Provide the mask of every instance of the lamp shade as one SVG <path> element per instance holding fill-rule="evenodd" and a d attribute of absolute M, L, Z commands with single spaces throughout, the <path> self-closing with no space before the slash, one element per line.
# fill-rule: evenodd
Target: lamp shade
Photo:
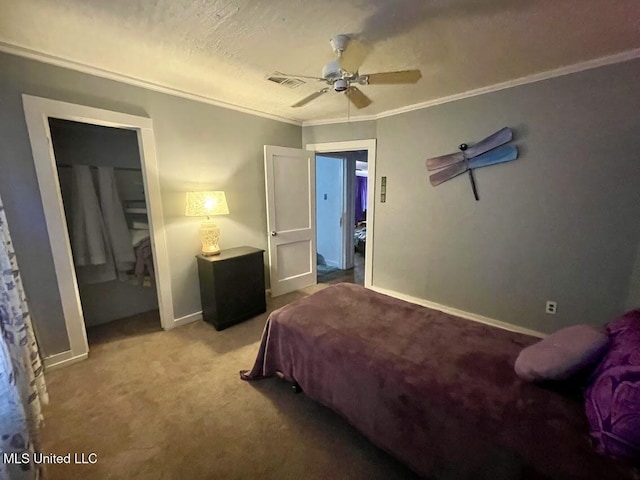
<path fill-rule="evenodd" d="M 229 211 L 224 191 L 197 191 L 195 192 L 186 192 L 186 201 L 185 216 L 205 216 L 229 214 Z"/>

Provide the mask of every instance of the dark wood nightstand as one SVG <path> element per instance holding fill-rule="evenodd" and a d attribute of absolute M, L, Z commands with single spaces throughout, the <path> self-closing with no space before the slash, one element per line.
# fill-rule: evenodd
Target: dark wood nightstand
<path fill-rule="evenodd" d="M 216 330 L 221 330 L 265 312 L 266 308 L 263 250 L 251 247 L 239 247 L 222 250 L 219 255 L 211 256 L 197 255 L 197 259 L 203 317 L 205 321 L 212 324 Z"/>

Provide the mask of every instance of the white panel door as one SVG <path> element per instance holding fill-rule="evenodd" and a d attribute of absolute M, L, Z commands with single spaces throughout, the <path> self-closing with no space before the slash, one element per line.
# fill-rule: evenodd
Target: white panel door
<path fill-rule="evenodd" d="M 264 149 L 269 257 L 271 295 L 275 297 L 317 283 L 316 260 L 315 175 L 315 152 L 283 147 L 265 145 Z"/>

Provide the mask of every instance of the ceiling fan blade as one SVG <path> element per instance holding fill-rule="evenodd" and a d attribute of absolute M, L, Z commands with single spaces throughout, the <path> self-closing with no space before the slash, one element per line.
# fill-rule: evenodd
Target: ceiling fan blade
<path fill-rule="evenodd" d="M 320 90 L 319 90 L 304 98 L 292 105 L 291 104 L 291 108 L 295 108 L 303 106 L 307 104 L 322 95 L 328 91 L 329 91 L 329 88 L 325 88 Z"/>
<path fill-rule="evenodd" d="M 461 151 L 454 153 L 437 157 L 428 159 L 426 162 L 427 169 L 431 171 L 431 170 L 435 170 L 464 161 L 465 157 Z"/>
<path fill-rule="evenodd" d="M 430 176 L 430 182 L 434 187 L 439 185 L 444 182 L 449 180 L 467 171 L 468 169 L 468 162 L 460 162 L 443 169 Z"/>
<path fill-rule="evenodd" d="M 407 84 L 416 83 L 422 76 L 420 70 L 404 70 L 406 71 L 388 72 L 378 73 L 363 75 L 366 79 L 366 83 L 373 85 L 376 84 Z"/>
<path fill-rule="evenodd" d="M 505 127 L 468 148 L 465 152 L 467 158 L 473 158 L 508 142 L 512 140 L 513 136 L 512 130 L 508 127 Z"/>
<path fill-rule="evenodd" d="M 340 67 L 348 72 L 357 72 L 364 61 L 372 49 L 371 46 L 356 38 L 351 38 L 346 48 L 339 58 Z"/>
<path fill-rule="evenodd" d="M 361 109 L 366 107 L 372 103 L 371 99 L 367 96 L 360 90 L 356 87 L 352 86 L 345 91 L 345 94 L 356 108 Z"/>

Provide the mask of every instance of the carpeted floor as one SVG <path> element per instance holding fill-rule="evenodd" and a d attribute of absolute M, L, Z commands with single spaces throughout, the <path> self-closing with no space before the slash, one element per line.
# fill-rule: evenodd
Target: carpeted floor
<path fill-rule="evenodd" d="M 157 311 L 91 329 L 89 335 L 91 348 L 89 360 L 46 373 L 51 403 L 45 409 L 45 424 L 42 435 L 44 453 L 96 453 L 98 461 L 92 465 L 48 465 L 49 479 L 166 479 L 402 479 L 415 477 L 408 469 L 370 443 L 339 416 L 306 398 L 304 394 L 294 394 L 288 384 L 276 378 L 248 384 L 239 379 L 238 370 L 252 367 L 267 313 L 218 333 L 202 320 L 167 332 L 160 331 Z M 268 301 L 270 311 L 324 286 L 317 286 Z"/>

